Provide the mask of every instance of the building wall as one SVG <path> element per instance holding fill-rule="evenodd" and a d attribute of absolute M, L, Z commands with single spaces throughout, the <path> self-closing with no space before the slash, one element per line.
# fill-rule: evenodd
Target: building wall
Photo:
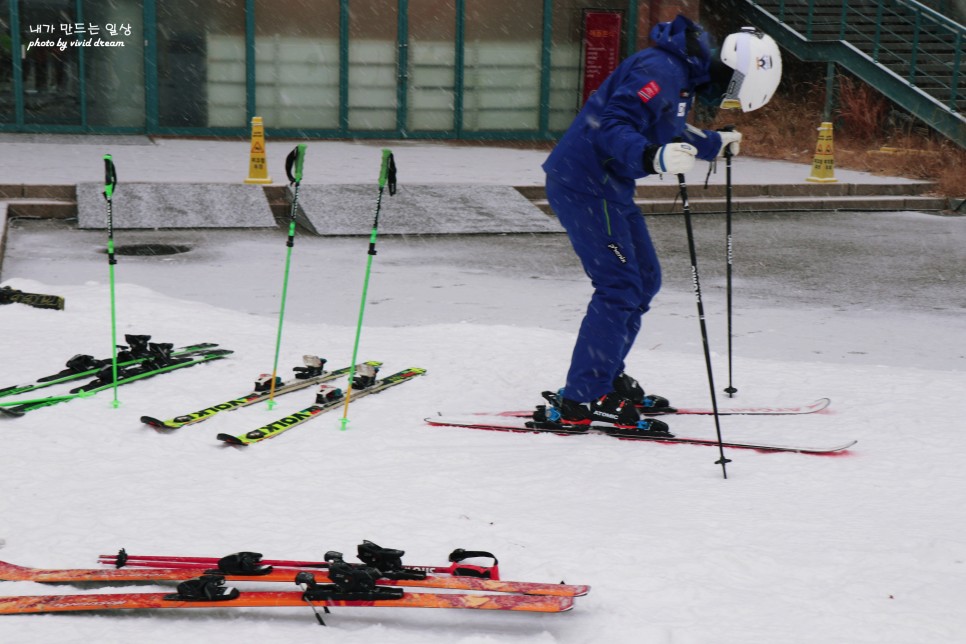
<path fill-rule="evenodd" d="M 391 136 L 475 138 L 550 138 L 567 127 L 581 104 L 582 10 L 623 11 L 623 55 L 647 45 L 647 35 L 654 22 L 670 19 L 680 11 L 697 18 L 699 1 L 569 0 L 341 0 L 220 0 L 214 3 L 189 0 L 47 0 L 0 0 L 0 131 L 144 132 L 151 134 L 245 134 L 252 116 L 262 116 L 268 132 L 312 137 Z M 109 48 L 82 44 L 83 35 L 50 34 L 71 42 L 69 47 L 30 46 L 25 60 L 9 54 L 33 43 L 40 25 L 51 26 L 56 33 L 72 22 L 98 26 L 104 38 L 107 24 L 128 26 L 128 33 L 115 36 L 120 46 Z"/>

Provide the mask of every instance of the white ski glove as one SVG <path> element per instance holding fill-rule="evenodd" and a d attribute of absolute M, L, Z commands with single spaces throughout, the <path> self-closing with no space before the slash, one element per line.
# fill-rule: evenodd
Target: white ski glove
<path fill-rule="evenodd" d="M 682 174 L 692 169 L 696 161 L 697 148 L 687 143 L 680 143 L 676 142 L 660 146 L 649 146 L 644 153 L 644 168 L 652 174 L 656 173 L 663 174 L 667 173 L 674 174 Z"/>
<path fill-rule="evenodd" d="M 732 156 L 738 156 L 740 149 L 740 142 L 742 138 L 742 133 L 735 131 L 719 131 L 722 145 L 717 155 L 719 157 L 723 157 L 726 149 L 730 144 L 730 151 Z"/>

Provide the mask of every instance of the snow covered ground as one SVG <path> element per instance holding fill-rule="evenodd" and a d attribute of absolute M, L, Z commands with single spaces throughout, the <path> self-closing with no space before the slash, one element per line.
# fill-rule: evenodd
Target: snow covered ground
<path fill-rule="evenodd" d="M 338 411 L 249 448 L 226 447 L 214 435 L 245 432 L 310 402 L 306 391 L 280 398 L 274 411 L 261 404 L 163 435 L 139 422 L 141 414 L 169 417 L 243 394 L 257 374 L 272 369 L 284 253 L 283 233 L 238 234 L 202 244 L 192 260 L 118 259 L 118 333 L 147 333 L 177 345 L 209 340 L 236 351 L 230 358 L 119 389 L 121 408 L 110 407 L 110 391 L 0 422 L 0 560 L 38 567 L 90 567 L 101 553 L 221 555 L 249 549 L 274 557 L 316 559 L 332 548 L 352 555 L 362 538 L 406 550 L 406 562 L 442 564 L 452 548 L 483 549 L 498 554 L 504 579 L 591 584 L 593 590 L 569 614 L 551 615 L 388 609 L 336 609 L 321 633 L 307 607 L 0 617 L 2 642 L 277 642 L 316 636 L 331 642 L 482 643 L 952 643 L 966 640 L 966 525 L 964 320 L 956 301 L 862 300 L 867 284 L 836 280 L 842 265 L 796 257 L 789 271 L 835 283 L 828 306 L 790 277 L 738 282 L 746 296 L 736 312 L 735 400 L 718 395 L 721 406 L 798 404 L 829 395 L 829 411 L 804 417 L 722 417 L 724 438 L 814 444 L 860 441 L 846 455 L 826 457 L 730 450 L 727 481 L 707 447 L 628 443 L 602 437 L 519 435 L 426 426 L 422 419 L 433 414 L 529 408 L 562 380 L 589 287 L 561 237 L 490 238 L 492 257 L 482 243 L 379 239 L 359 357 L 384 361 L 386 374 L 410 366 L 425 367 L 428 375 L 351 406 L 349 429 L 341 432 Z M 49 373 L 76 352 L 104 356 L 111 336 L 105 258 L 72 255 L 100 233 L 13 229 L 2 284 L 67 297 L 66 311 L 45 311 L 18 305 L 0 307 L 2 386 Z M 279 364 L 287 371 L 306 352 L 321 354 L 335 368 L 351 359 L 367 239 L 298 239 Z M 668 257 L 669 281 L 629 362 L 629 371 L 680 405 L 707 406 L 708 389 L 695 306 L 680 259 Z M 727 383 L 720 261 L 701 266 L 718 389 Z M 90 592 L 95 588 L 0 582 L 1 595 Z M 692 416 L 668 418 L 676 434 L 712 437 L 713 419 Z M 962 240 L 962 221 L 902 214 L 927 239 L 932 220 Z M 477 164 L 496 181 L 501 154 L 488 152 L 452 165 Z M 30 260 L 18 239 L 53 240 Z M 167 591 L 171 585 L 115 586 L 106 592 Z"/>

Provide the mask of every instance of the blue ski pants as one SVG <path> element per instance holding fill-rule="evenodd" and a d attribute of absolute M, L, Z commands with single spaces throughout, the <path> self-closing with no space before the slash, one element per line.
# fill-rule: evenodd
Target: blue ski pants
<path fill-rule="evenodd" d="M 592 284 L 594 291 L 579 330 L 567 377 L 564 396 L 579 402 L 588 402 L 613 391 L 613 381 L 624 369 L 624 361 L 640 331 L 642 318 L 661 285 L 660 265 L 642 213 L 634 203 L 608 201 L 599 196 L 574 191 L 566 185 L 547 177 L 546 189 L 549 204 L 563 226 Z"/>

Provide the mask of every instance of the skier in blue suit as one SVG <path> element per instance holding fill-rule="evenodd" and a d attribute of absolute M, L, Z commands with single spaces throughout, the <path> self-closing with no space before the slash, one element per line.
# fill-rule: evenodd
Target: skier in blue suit
<path fill-rule="evenodd" d="M 774 91 L 780 78 L 780 54 L 772 39 L 748 28 L 726 38 L 720 59 L 703 29 L 681 14 L 671 22 L 657 24 L 650 33 L 653 45 L 626 58 L 592 95 L 544 163 L 548 202 L 565 230 L 595 290 L 580 328 L 564 390 L 547 398 L 552 403 L 550 419 L 570 424 L 602 423 L 637 428 L 641 433 L 666 432 L 666 425 L 641 419 L 639 406 L 651 407 L 651 411 L 669 407 L 667 399 L 646 395 L 635 379 L 624 373 L 624 362 L 639 332 L 643 316 L 661 285 L 661 270 L 645 221 L 634 201 L 635 180 L 656 173 L 682 174 L 693 168 L 696 158 L 712 161 L 730 144 L 732 154 L 738 154 L 741 133 L 698 130 L 686 123 L 698 90 L 717 101 L 723 97 L 748 112 L 766 103 Z M 769 66 L 767 73 L 756 67 Z"/>

